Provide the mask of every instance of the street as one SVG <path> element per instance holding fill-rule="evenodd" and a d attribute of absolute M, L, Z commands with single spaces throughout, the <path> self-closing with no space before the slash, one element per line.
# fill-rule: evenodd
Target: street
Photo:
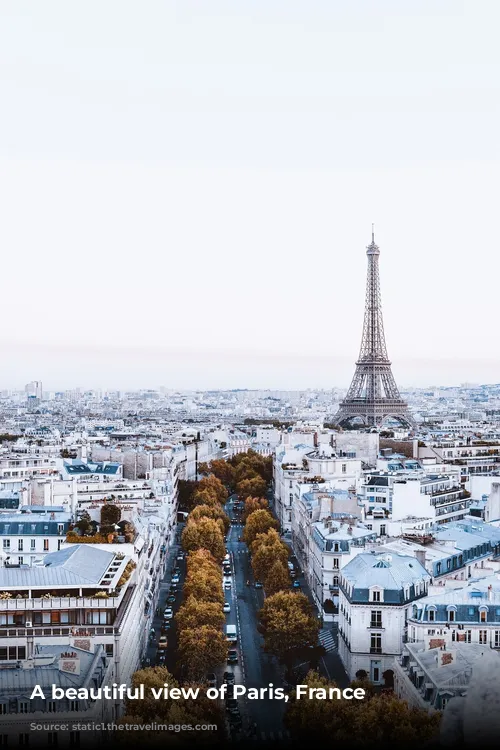
<path fill-rule="evenodd" d="M 238 663 L 233 665 L 225 664 L 214 670 L 220 688 L 226 671 L 234 674 L 235 683 L 250 688 L 284 687 L 284 668 L 275 657 L 268 655 L 263 648 L 263 638 L 258 631 L 258 613 L 264 602 L 263 588 L 256 589 L 247 547 L 239 538 L 243 531 L 243 525 L 238 522 L 239 514 L 233 507 L 236 496 L 232 495 L 227 502 L 224 509 L 232 521 L 226 538 L 226 547 L 231 563 L 231 589 L 224 591 L 225 601 L 230 604 L 230 612 L 226 614 L 226 625 L 235 625 L 237 629 L 238 643 L 230 646 L 238 650 Z M 289 735 L 282 725 L 286 706 L 285 701 L 263 698 L 256 700 L 240 697 L 239 704 L 242 721 L 242 732 L 233 732 L 233 739 L 238 740 L 243 736 L 250 737 L 260 741 L 285 741 Z M 152 665 L 159 663 L 158 641 L 163 623 L 163 612 L 166 606 L 171 606 L 175 615 L 182 601 L 182 590 L 186 569 L 186 560 L 176 560 L 180 550 L 180 537 L 184 524 L 179 524 L 176 536 L 176 542 L 169 551 L 165 579 L 161 582 L 158 609 L 154 617 L 155 639 L 148 644 L 147 657 Z M 320 640 L 327 648 L 318 665 L 321 673 L 342 687 L 347 686 L 348 680 L 336 649 L 337 641 L 335 630 L 324 629 L 320 635 Z M 168 631 L 168 647 L 165 652 L 164 664 L 177 680 L 183 681 L 182 666 L 177 661 L 177 637 L 174 617 Z M 175 602 L 167 603 L 167 597 L 171 586 L 172 572 L 177 566 L 180 578 Z M 303 577 L 300 572 L 297 578 L 301 584 L 301 590 L 313 601 Z M 306 662 L 302 667 L 305 675 L 308 667 Z"/>

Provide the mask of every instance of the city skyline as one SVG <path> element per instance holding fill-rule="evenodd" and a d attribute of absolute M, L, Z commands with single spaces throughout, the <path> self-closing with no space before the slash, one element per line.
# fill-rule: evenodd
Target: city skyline
<path fill-rule="evenodd" d="M 482 5 L 488 25 L 472 3 L 432 2 L 400 5 L 389 0 L 360 8 L 341 3 L 251 5 L 243 0 L 239 5 L 154 2 L 138 17 L 131 4 L 111 2 L 101 9 L 99 26 L 80 9 L 56 2 L 30 6 L 29 22 L 17 4 L 5 3 L 1 11 L 1 91 L 6 115 L 0 127 L 3 220 L 0 234 L 4 283 L 0 304 L 4 322 L 0 336 L 6 386 L 37 376 L 47 382 L 137 385 L 171 381 L 175 387 L 348 387 L 358 346 L 363 312 L 365 253 L 373 221 L 381 254 L 381 280 L 387 340 L 396 381 L 403 386 L 436 382 L 497 382 L 500 364 L 496 350 L 496 280 L 500 264 L 495 249 L 499 64 L 493 35 L 500 9 L 490 1 Z"/>

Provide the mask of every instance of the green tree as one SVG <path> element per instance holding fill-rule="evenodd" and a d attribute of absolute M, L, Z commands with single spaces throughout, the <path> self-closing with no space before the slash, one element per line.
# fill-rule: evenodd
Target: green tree
<path fill-rule="evenodd" d="M 182 534 L 182 547 L 186 552 L 203 548 L 209 551 L 217 562 L 222 562 L 225 555 L 225 550 L 222 521 L 217 521 L 207 517 L 203 517 L 198 520 L 188 520 Z"/>
<path fill-rule="evenodd" d="M 247 519 L 243 533 L 243 541 L 249 546 L 251 546 L 258 534 L 265 534 L 271 529 L 278 529 L 278 523 L 267 510 L 262 510 L 253 511 Z"/>
<path fill-rule="evenodd" d="M 112 503 L 108 502 L 102 506 L 100 516 L 100 521 L 102 525 L 108 526 L 112 526 L 117 525 L 121 518 L 121 509 L 117 506 Z"/>

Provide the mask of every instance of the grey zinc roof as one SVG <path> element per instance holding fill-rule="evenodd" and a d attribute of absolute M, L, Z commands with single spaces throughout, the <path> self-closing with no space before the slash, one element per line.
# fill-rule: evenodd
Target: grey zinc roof
<path fill-rule="evenodd" d="M 67 646 L 55 645 L 51 646 L 37 646 L 36 655 L 54 655 L 57 659 L 53 665 L 45 666 L 38 666 L 31 669 L 0 669 L 0 692 L 3 698 L 13 695 L 23 695 L 26 691 L 29 695 L 37 684 L 45 690 L 53 684 L 66 689 L 72 687 L 78 688 L 83 686 L 87 680 L 90 671 L 96 660 L 96 656 L 100 656 L 103 650 L 101 644 L 97 648 L 96 654 L 87 652 L 72 645 L 69 650 Z M 57 660 L 68 650 L 73 651 L 77 653 L 80 660 L 80 675 L 59 671 L 57 664 Z"/>
<path fill-rule="evenodd" d="M 114 557 L 113 553 L 87 545 L 72 545 L 57 552 L 46 555 L 41 566 L 14 568 L 0 568 L 0 590 L 12 588 L 27 588 L 69 586 L 86 586 L 99 584 Z"/>
<path fill-rule="evenodd" d="M 358 555 L 345 566 L 342 570 L 343 577 L 352 584 L 355 589 L 366 589 L 375 586 L 389 590 L 399 590 L 418 581 L 430 580 L 430 576 L 425 569 L 415 557 L 396 554 L 379 554 L 363 553 Z"/>

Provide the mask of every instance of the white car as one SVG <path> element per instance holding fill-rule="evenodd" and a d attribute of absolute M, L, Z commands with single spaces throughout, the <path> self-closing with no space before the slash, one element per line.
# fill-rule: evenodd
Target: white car
<path fill-rule="evenodd" d="M 231 581 L 230 579 L 224 581 L 224 589 L 227 590 L 231 590 L 232 586 Z"/>
<path fill-rule="evenodd" d="M 169 607 L 164 610 L 164 618 L 167 619 L 171 619 L 173 616 L 173 611 L 171 607 Z"/>
<path fill-rule="evenodd" d="M 229 562 L 230 560 L 230 555 L 228 554 L 226 554 L 224 558 L 224 561 Z"/>
<path fill-rule="evenodd" d="M 223 608 L 224 613 L 228 613 L 232 610 L 231 609 L 229 602 L 225 602 Z"/>

